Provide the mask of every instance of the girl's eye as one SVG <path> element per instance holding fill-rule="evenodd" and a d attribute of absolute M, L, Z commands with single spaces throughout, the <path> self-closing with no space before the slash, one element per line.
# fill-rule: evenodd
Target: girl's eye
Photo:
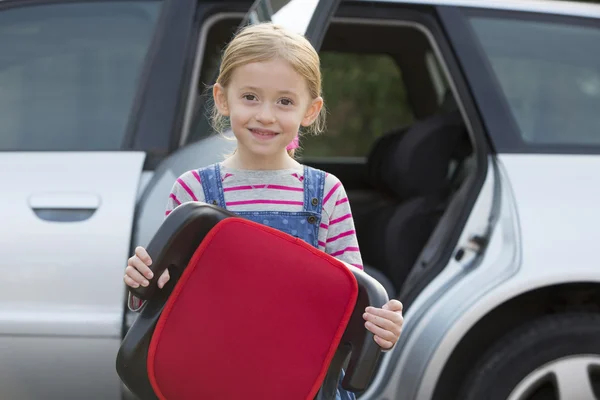
<path fill-rule="evenodd" d="M 292 100 L 285 98 L 280 100 L 281 104 L 285 106 L 288 106 L 293 104 Z"/>
<path fill-rule="evenodd" d="M 256 100 L 256 96 L 251 94 L 245 94 L 247 95 L 243 95 L 243 97 L 245 100 L 252 101 Z"/>

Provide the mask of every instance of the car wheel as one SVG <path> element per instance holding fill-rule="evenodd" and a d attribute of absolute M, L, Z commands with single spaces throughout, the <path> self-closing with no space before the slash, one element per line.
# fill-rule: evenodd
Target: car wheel
<path fill-rule="evenodd" d="M 521 327 L 503 338 L 485 354 L 472 370 L 458 398 L 463 400 L 591 400 L 600 398 L 600 315 L 583 313 L 547 316 Z"/>

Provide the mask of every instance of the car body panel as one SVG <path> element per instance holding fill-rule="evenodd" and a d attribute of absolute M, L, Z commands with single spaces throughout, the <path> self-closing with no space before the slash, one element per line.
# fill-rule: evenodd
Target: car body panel
<path fill-rule="evenodd" d="M 600 274 L 596 260 L 597 256 L 597 232 L 600 225 L 600 188 L 598 176 L 600 169 L 600 156 L 590 155 L 531 155 L 503 154 L 498 156 L 503 165 L 513 190 L 520 217 L 522 240 L 524 273 L 528 275 L 526 279 L 544 280 L 553 274 L 569 272 L 569 276 L 582 269 Z M 545 223 L 551 215 L 551 228 Z M 542 265 L 544 274 L 538 273 Z"/>
<path fill-rule="evenodd" d="M 525 1 L 521 0 L 374 0 L 377 2 L 410 4 L 440 6 L 459 7 L 466 7 L 512 11 L 517 11 L 583 17 L 600 18 L 600 6 L 596 4 L 569 1 L 541 0 L 529 0 Z M 364 0 L 353 0 L 359 2 Z"/>
<path fill-rule="evenodd" d="M 600 156 L 546 155 L 498 155 L 503 171 L 503 191 L 510 191 L 510 195 L 503 197 L 511 203 L 513 224 L 519 224 L 514 233 L 519 240 L 515 242 L 515 262 L 509 270 L 515 271 L 490 286 L 498 272 L 495 264 L 488 263 L 488 256 L 483 264 L 461 283 L 464 293 L 469 293 L 472 298 L 467 302 L 468 306 L 444 333 L 431 360 L 430 365 L 422 379 L 418 399 L 430 399 L 436 383 L 452 351 L 469 330 L 484 316 L 500 305 L 524 293 L 548 286 L 571 283 L 592 282 L 600 283 L 600 276 L 596 259 L 595 233 L 600 222 L 600 215 L 597 211 L 597 206 L 600 202 L 600 188 L 592 183 L 597 181 L 597 173 L 600 169 Z M 450 303 L 463 304 L 464 299 L 456 293 L 447 298 Z M 506 252 L 511 247 L 501 246 L 498 251 Z M 551 228 L 546 222 L 550 214 L 552 218 Z M 583 186 L 581 182 L 590 182 Z"/>
<path fill-rule="evenodd" d="M 113 365 L 99 362 L 108 349 L 115 352 L 120 342 L 125 292 L 122 279 L 129 248 L 136 196 L 145 155 L 138 152 L 96 152 L 32 153 L 0 152 L 0 181 L 10 190 L 2 199 L 0 241 L 2 250 L 0 292 L 0 357 L 2 367 L 25 374 L 27 381 L 44 381 L 49 372 L 39 366 L 50 360 L 56 361 L 56 382 L 52 385 L 19 385 L 9 398 L 49 398 L 48 388 L 67 387 L 72 378 L 57 371 L 86 362 L 98 369 L 99 378 L 115 371 Z M 92 380 L 90 375 L 89 390 L 98 389 L 102 394 L 119 386 L 114 380 L 111 388 L 107 387 L 108 380 Z M 5 396 L 4 387 L 15 387 L 8 380 L 14 378 L 11 373 L 0 373 L 0 386 Z M 67 221 L 70 212 L 75 214 L 95 207 L 85 220 Z M 70 392 L 56 392 L 56 397 L 69 398 Z M 32 207 L 38 207 L 37 212 L 46 219 L 40 218 Z"/>
<path fill-rule="evenodd" d="M 76 337 L 0 336 L 0 384 L 2 400 L 43 400 L 47 399 L 76 400 L 121 400 L 121 384 L 115 369 L 115 356 L 120 344 L 119 338 L 87 337 Z"/>

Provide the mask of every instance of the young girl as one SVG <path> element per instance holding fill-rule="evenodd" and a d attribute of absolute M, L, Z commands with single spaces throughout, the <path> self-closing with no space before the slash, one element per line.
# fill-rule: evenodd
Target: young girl
<path fill-rule="evenodd" d="M 227 121 L 237 140 L 237 150 L 222 162 L 203 168 L 186 172 L 177 179 L 169 196 L 166 215 L 182 203 L 192 201 L 206 202 L 229 210 L 245 218 L 270 226 L 297 237 L 334 257 L 362 269 L 362 263 L 350 207 L 343 185 L 335 176 L 300 164 L 294 158 L 294 149 L 298 147 L 298 134 L 300 127 L 311 128 L 318 134 L 322 130 L 324 113 L 321 86 L 320 62 L 317 52 L 304 37 L 268 23 L 248 26 L 238 33 L 225 49 L 217 81 L 213 88 L 215 107 L 213 118 L 216 129 L 222 129 Z M 402 326 L 402 303 L 392 300 L 380 309 L 369 307 L 364 312 L 365 327 L 375 335 L 375 341 L 386 351 L 398 341 Z M 149 266 L 152 262 L 145 249 L 138 247 L 128 262 L 124 282 L 131 287 L 147 286 L 152 276 Z M 339 386 L 337 399 L 354 399 L 354 395 L 344 390 Z M 166 270 L 158 280 L 158 286 L 162 288 L 170 277 Z M 135 311 L 140 307 L 138 299 L 130 297 L 130 308 Z"/>

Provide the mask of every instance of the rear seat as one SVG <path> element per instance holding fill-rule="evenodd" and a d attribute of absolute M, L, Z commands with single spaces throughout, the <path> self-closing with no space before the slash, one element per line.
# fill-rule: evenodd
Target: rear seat
<path fill-rule="evenodd" d="M 374 189 L 369 195 L 354 193 L 349 193 L 355 215 L 356 230 L 366 272 L 371 274 L 384 285 L 391 297 L 396 295 L 443 213 L 446 200 L 450 191 L 449 166 L 464 141 L 466 133 L 461 115 L 457 110 L 433 116 L 410 126 L 383 136 L 374 146 L 368 159 L 369 182 Z"/>

